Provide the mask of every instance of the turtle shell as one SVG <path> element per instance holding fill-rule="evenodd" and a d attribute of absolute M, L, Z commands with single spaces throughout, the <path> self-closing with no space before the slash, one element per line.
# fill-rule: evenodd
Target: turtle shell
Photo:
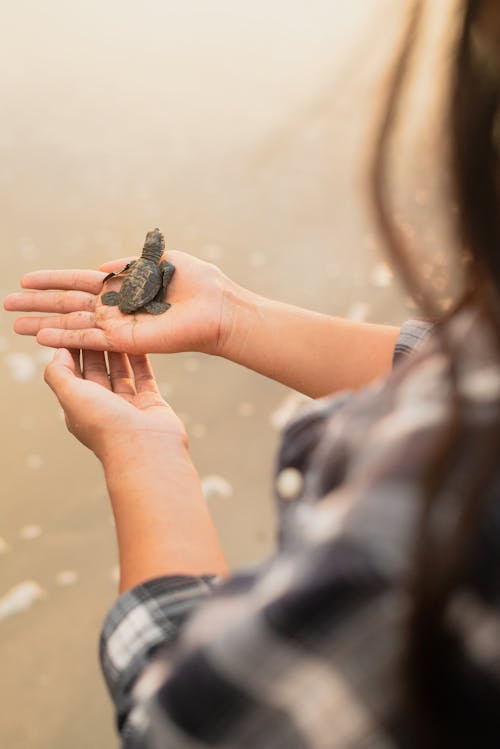
<path fill-rule="evenodd" d="M 160 289 L 162 284 L 162 276 L 157 264 L 153 261 L 141 258 L 136 261 L 123 281 L 120 291 L 119 310 L 125 313 L 130 313 L 135 311 L 154 298 Z"/>

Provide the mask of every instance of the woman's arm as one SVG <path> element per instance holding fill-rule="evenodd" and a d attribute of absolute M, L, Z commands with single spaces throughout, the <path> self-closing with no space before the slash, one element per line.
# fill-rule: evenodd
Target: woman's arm
<path fill-rule="evenodd" d="M 139 439 L 112 451 L 103 462 L 107 485 L 115 519 L 119 554 L 120 580 L 120 593 L 150 579 L 166 575 L 223 575 L 227 573 L 226 563 L 201 488 L 200 481 L 185 444 L 149 440 L 145 443 Z"/>
<path fill-rule="evenodd" d="M 394 326 L 360 323 L 322 314 L 265 298 L 235 285 L 226 292 L 225 317 L 220 354 L 228 359 L 274 379 L 311 397 L 319 397 L 344 389 L 358 389 L 387 374 L 391 367 L 394 349 L 400 329 Z"/>
<path fill-rule="evenodd" d="M 168 299 L 173 305 L 168 312 L 155 316 L 144 313 L 124 316 L 117 307 L 104 306 L 100 301 L 105 273 L 123 266 L 125 258 L 103 265 L 101 271 L 39 271 L 27 274 L 22 281 L 23 291 L 9 295 L 4 303 L 6 309 L 21 312 L 39 312 L 41 316 L 20 317 L 15 322 L 16 333 L 35 336 L 42 345 L 75 349 L 110 350 L 134 354 L 197 351 L 223 357 L 272 378 L 309 396 L 318 397 L 343 389 L 356 389 L 387 373 L 391 366 L 394 345 L 399 331 L 397 327 L 352 322 L 267 299 L 234 283 L 215 266 L 181 252 L 171 251 L 167 257 L 178 267 L 168 290 Z M 121 279 L 113 279 L 106 284 L 106 289 L 119 287 Z"/>

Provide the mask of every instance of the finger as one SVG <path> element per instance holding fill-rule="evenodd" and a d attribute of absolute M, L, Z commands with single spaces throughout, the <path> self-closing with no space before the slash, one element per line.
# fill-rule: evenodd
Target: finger
<path fill-rule="evenodd" d="M 106 262 L 99 267 L 100 271 L 104 271 L 106 273 L 119 271 L 122 268 L 128 263 L 137 259 L 137 256 L 128 256 L 130 257 L 125 257 L 115 260 Z"/>
<path fill-rule="evenodd" d="M 88 350 L 84 350 L 82 353 L 83 365 L 83 377 L 86 379 L 96 383 L 109 390 L 111 389 L 109 377 L 105 359 L 104 352 Z"/>
<path fill-rule="evenodd" d="M 74 371 L 76 376 L 80 378 L 82 377 L 82 371 L 80 357 L 81 359 L 81 351 L 78 349 L 69 349 L 69 352 L 72 357 L 74 364 Z"/>
<path fill-rule="evenodd" d="M 80 330 L 64 330 L 48 328 L 44 328 L 39 331 L 36 336 L 37 342 L 44 346 L 56 348 L 66 348 L 89 349 L 96 351 L 103 351 L 112 349 L 112 345 L 102 330 L 96 328 Z"/>
<path fill-rule="evenodd" d="M 61 291 L 30 291 L 18 292 L 11 294 L 5 299 L 4 304 L 5 309 L 11 311 L 32 311 L 56 313 L 68 313 L 78 311 L 93 311 L 95 306 L 96 296 L 93 294 L 81 291 Z"/>
<path fill-rule="evenodd" d="M 28 289 L 45 289 L 78 290 L 83 292 L 98 293 L 102 287 L 102 282 L 105 274 L 95 270 L 69 269 L 71 270 L 43 270 L 31 272 L 25 275 L 21 280 L 21 287 Z"/>
<path fill-rule="evenodd" d="M 109 352 L 108 357 L 111 387 L 114 392 L 118 394 L 127 396 L 136 394 L 135 385 L 134 387 L 132 372 L 127 356 L 123 353 Z"/>
<path fill-rule="evenodd" d="M 34 316 L 17 318 L 14 323 L 14 331 L 21 335 L 36 335 L 42 328 L 75 329 L 83 329 L 95 327 L 96 323 L 94 313 L 80 311 L 58 316 L 57 315 L 46 317 Z"/>
<path fill-rule="evenodd" d="M 148 357 L 145 355 L 129 355 L 129 361 L 133 372 L 135 383 L 136 393 L 151 392 L 159 395 L 160 393 L 156 381 L 155 376 Z"/>

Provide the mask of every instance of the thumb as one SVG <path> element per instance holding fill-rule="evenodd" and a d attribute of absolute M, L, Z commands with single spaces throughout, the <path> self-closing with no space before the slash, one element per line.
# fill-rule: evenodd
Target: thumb
<path fill-rule="evenodd" d="M 57 349 L 51 362 L 47 365 L 44 375 L 45 381 L 58 397 L 59 399 L 63 398 L 65 393 L 77 378 L 76 365 L 75 361 L 69 350 L 65 349 Z"/>

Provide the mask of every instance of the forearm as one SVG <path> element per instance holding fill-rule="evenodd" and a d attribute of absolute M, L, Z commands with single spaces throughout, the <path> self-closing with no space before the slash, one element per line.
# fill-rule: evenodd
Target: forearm
<path fill-rule="evenodd" d="M 120 592 L 124 591 L 148 579 L 164 575 L 185 574 L 199 575 L 204 574 L 224 575 L 227 570 L 222 550 L 202 493 L 199 478 L 185 446 L 178 444 L 164 448 L 161 444 L 155 449 L 151 447 L 151 440 L 141 441 L 139 434 L 132 440 L 128 439 L 114 448 L 102 460 L 115 518 L 120 560 Z"/>
<path fill-rule="evenodd" d="M 225 325 L 226 332 L 221 350 L 224 357 L 280 382 L 311 397 L 320 397 L 339 390 L 360 388 L 386 374 L 391 368 L 393 351 L 399 331 L 398 327 L 354 322 L 306 310 L 287 304 L 266 299 L 254 293 L 233 285 L 227 292 L 227 319 Z"/>

